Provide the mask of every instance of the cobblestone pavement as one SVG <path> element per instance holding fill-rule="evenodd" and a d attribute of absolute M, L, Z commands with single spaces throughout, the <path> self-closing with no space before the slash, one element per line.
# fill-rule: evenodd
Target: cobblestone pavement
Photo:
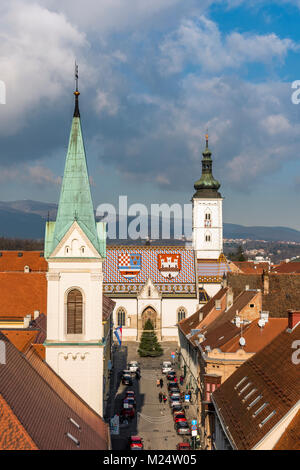
<path fill-rule="evenodd" d="M 110 416 L 120 412 L 124 396 L 127 389 L 133 389 L 136 394 L 137 401 L 136 416 L 127 428 L 120 428 L 120 436 L 112 436 L 112 444 L 113 450 L 121 450 L 126 449 L 129 436 L 137 434 L 143 438 L 145 450 L 175 450 L 177 442 L 182 442 L 185 438 L 177 435 L 174 429 L 174 423 L 171 411 L 168 402 L 164 404 L 159 403 L 158 395 L 160 391 L 167 394 L 167 381 L 161 373 L 161 363 L 165 360 L 171 360 L 171 352 L 175 352 L 178 347 L 176 342 L 162 343 L 164 350 L 164 355 L 157 358 L 140 358 L 137 352 L 138 343 L 124 343 L 121 348 L 114 355 L 114 376 L 112 382 L 112 390 L 110 400 Z M 132 387 L 124 386 L 120 383 L 121 372 L 130 360 L 139 360 L 141 371 L 141 380 L 134 379 Z M 156 387 L 156 380 L 163 378 L 164 384 L 162 389 Z M 190 410 L 187 408 L 187 417 L 189 418 Z"/>

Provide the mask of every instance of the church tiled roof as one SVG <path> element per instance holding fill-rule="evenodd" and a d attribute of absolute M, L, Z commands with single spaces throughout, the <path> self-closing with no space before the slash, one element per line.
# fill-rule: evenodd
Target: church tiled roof
<path fill-rule="evenodd" d="M 220 255 L 219 259 L 214 260 L 208 259 L 206 260 L 202 259 L 197 261 L 197 271 L 198 279 L 199 283 L 219 283 L 222 281 L 223 275 L 231 271 L 230 267 L 224 255 Z"/>
<path fill-rule="evenodd" d="M 113 297 L 117 294 L 126 296 L 131 295 L 135 296 L 146 282 L 150 278 L 162 295 L 166 295 L 189 296 L 196 297 L 195 259 L 193 250 L 187 249 L 180 247 L 156 247 L 142 246 L 131 247 L 127 246 L 109 247 L 108 245 L 106 258 L 103 265 L 104 281 L 104 293 Z M 159 256 L 165 256 L 168 255 L 179 255 L 180 259 L 178 273 L 175 277 L 164 277 L 159 267 Z M 127 278 L 123 276 L 119 268 L 121 260 L 126 259 L 126 255 L 140 255 L 140 268 L 134 278 Z"/>

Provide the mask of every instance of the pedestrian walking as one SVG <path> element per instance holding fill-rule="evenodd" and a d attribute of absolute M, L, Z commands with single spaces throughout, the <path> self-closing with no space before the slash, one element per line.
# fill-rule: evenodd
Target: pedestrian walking
<path fill-rule="evenodd" d="M 136 373 L 136 379 L 139 380 L 140 380 L 141 375 L 139 370 L 137 370 Z"/>
<path fill-rule="evenodd" d="M 163 400 L 165 404 L 167 400 L 167 398 L 165 394 L 164 393 L 163 396 Z"/>
<path fill-rule="evenodd" d="M 157 387 L 161 386 L 160 385 L 160 381 L 158 378 L 156 382 Z"/>
<path fill-rule="evenodd" d="M 163 396 L 162 392 L 159 392 L 159 402 L 162 403 L 163 397 Z"/>
<path fill-rule="evenodd" d="M 181 374 L 179 381 L 180 379 L 180 384 L 182 387 L 183 383 L 183 377 Z"/>
<path fill-rule="evenodd" d="M 160 386 L 162 389 L 163 385 L 163 380 L 161 377 L 160 382 Z"/>

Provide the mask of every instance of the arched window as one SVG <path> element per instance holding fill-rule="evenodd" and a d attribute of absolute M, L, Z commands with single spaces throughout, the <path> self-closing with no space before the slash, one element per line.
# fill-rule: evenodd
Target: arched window
<path fill-rule="evenodd" d="M 184 307 L 180 307 L 177 312 L 177 320 L 178 322 L 184 319 L 185 317 L 186 319 L 186 309 Z"/>
<path fill-rule="evenodd" d="M 118 309 L 117 316 L 118 326 L 125 326 L 126 317 L 126 313 L 124 307 L 123 309 L 122 307 Z"/>
<path fill-rule="evenodd" d="M 67 302 L 67 334 L 83 334 L 83 298 L 81 292 L 77 289 L 73 289 L 68 293 Z"/>

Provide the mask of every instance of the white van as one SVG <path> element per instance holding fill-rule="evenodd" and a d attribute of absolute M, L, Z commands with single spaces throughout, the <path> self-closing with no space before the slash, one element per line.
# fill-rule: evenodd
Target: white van
<path fill-rule="evenodd" d="M 162 373 L 165 374 L 173 370 L 172 367 L 172 363 L 169 361 L 164 361 L 162 365 Z"/>

